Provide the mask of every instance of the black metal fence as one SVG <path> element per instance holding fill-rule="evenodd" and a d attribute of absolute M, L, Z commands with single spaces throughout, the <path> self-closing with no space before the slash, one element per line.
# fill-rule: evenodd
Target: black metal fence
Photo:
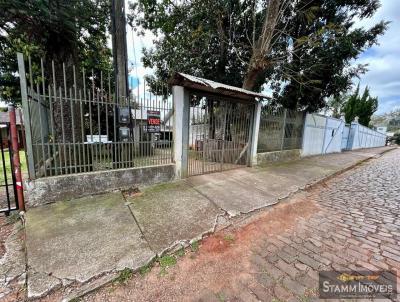
<path fill-rule="evenodd" d="M 0 213 L 4 213 L 8 214 L 12 211 L 18 209 L 18 203 L 16 191 L 16 186 L 12 156 L 12 151 L 10 139 L 10 127 L 8 123 L 1 123 L 0 126 L 0 168 Z"/>
<path fill-rule="evenodd" d="M 263 106 L 261 112 L 257 151 L 257 153 L 276 151 L 295 149 L 300 149 L 302 146 L 302 140 L 304 121 L 304 112 L 293 111 L 282 108 L 278 108 L 266 106 Z"/>
<path fill-rule="evenodd" d="M 115 96 L 110 75 L 96 74 L 92 71 L 88 74 L 85 69 L 78 70 L 73 66 L 62 65 L 60 75 L 60 66 L 56 67 L 54 62 L 46 62 L 42 59 L 35 64 L 27 57 L 28 69 L 25 69 L 25 58 L 18 54 L 19 71 L 22 76 L 21 83 L 22 99 L 25 123 L 29 174 L 31 179 L 35 178 L 103 170 L 166 164 L 172 163 L 173 104 L 167 86 L 150 88 L 144 79 L 126 96 Z"/>

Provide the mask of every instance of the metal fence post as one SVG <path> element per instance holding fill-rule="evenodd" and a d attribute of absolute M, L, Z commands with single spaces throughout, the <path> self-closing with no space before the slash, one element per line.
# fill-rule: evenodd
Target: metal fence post
<path fill-rule="evenodd" d="M 282 151 L 284 146 L 285 132 L 286 122 L 287 114 L 287 110 L 285 107 L 284 111 L 283 120 L 282 135 L 281 147 L 281 151 Z"/>
<path fill-rule="evenodd" d="M 17 195 L 18 207 L 20 211 L 25 211 L 25 207 L 23 191 L 22 178 L 20 163 L 19 151 L 18 136 L 16 121 L 15 109 L 13 105 L 9 105 L 8 108 L 10 123 L 10 132 L 11 136 L 12 154 L 13 158 L 12 159 L 14 171 L 11 172 L 14 173 Z"/>
<path fill-rule="evenodd" d="M 27 89 L 26 75 L 25 68 L 24 58 L 22 53 L 17 53 L 18 67 L 19 71 L 21 94 L 22 104 L 24 120 L 25 135 L 26 143 L 26 149 L 25 151 L 27 155 L 28 163 L 27 161 L 28 167 L 29 179 L 35 179 L 35 173 L 33 151 L 32 142 L 31 123 L 28 100 Z"/>

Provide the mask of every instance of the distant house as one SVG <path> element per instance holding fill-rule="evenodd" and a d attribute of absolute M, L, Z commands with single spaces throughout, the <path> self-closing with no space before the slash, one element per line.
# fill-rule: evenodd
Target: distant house
<path fill-rule="evenodd" d="M 382 134 L 386 134 L 387 132 L 387 127 L 385 126 L 377 126 L 376 129 L 376 131 L 382 133 Z"/>
<path fill-rule="evenodd" d="M 8 144 L 9 140 L 7 126 L 9 123 L 9 113 L 7 112 L 0 112 L 0 120 L 1 138 L 3 146 L 3 148 L 8 148 Z M 22 124 L 20 117 L 23 115 L 19 112 L 22 110 L 18 108 L 15 110 L 16 114 L 16 119 L 18 135 L 19 148 L 23 148 L 23 117 L 22 120 Z"/>

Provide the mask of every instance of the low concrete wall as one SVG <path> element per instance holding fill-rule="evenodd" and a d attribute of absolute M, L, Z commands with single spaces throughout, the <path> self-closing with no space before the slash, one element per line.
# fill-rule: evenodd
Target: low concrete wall
<path fill-rule="evenodd" d="M 300 158 L 301 153 L 301 149 L 294 149 L 290 150 L 287 150 L 270 152 L 262 153 L 257 153 L 257 165 L 261 165 L 266 164 L 273 162 L 282 161 L 295 160 Z"/>
<path fill-rule="evenodd" d="M 164 165 L 103 171 L 75 174 L 42 178 L 26 182 L 24 183 L 26 203 L 28 207 L 36 206 L 62 200 L 68 200 L 74 198 L 111 191 L 119 189 L 126 189 L 133 188 L 171 181 L 175 179 L 174 164 L 168 165 Z"/>

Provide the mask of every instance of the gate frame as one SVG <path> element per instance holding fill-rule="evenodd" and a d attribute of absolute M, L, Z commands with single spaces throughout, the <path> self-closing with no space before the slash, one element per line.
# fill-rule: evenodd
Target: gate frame
<path fill-rule="evenodd" d="M 177 74 L 172 82 L 173 103 L 174 107 L 174 126 L 173 130 L 174 144 L 174 149 L 175 175 L 176 179 L 182 179 L 188 177 L 188 161 L 189 139 L 190 113 L 190 93 L 195 92 L 213 94 L 218 95 L 225 98 L 229 97 L 236 100 L 249 102 L 249 106 L 253 105 L 249 137 L 249 150 L 246 161 L 246 166 L 253 166 L 257 164 L 257 149 L 261 110 L 262 104 L 256 97 L 263 99 L 267 98 L 266 96 L 242 89 L 221 84 L 230 94 L 224 93 L 220 90 L 212 89 L 202 89 L 202 86 L 197 84 L 195 87 L 187 87 L 188 85 L 177 80 L 177 76 L 186 76 L 182 74 Z M 241 94 L 246 96 L 246 98 L 235 97 L 233 89 L 238 90 Z M 209 80 L 201 79 L 203 84 Z M 190 76 L 191 78 L 200 79 L 195 77 Z M 209 81 L 215 84 L 220 84 L 215 82 Z"/>
<path fill-rule="evenodd" d="M 2 174 L 4 174 L 5 182 L 2 186 L 4 186 L 6 191 L 7 199 L 7 207 L 3 208 L 0 208 L 0 213 L 4 213 L 7 217 L 11 211 L 19 210 L 19 204 L 16 184 L 16 180 L 14 172 L 13 151 L 12 145 L 11 130 L 10 123 L 1 123 L 7 126 L 7 136 L 8 144 L 9 160 L 11 168 L 11 179 L 9 179 L 7 174 L 6 167 L 5 152 L 4 154 L 5 149 L 3 145 L 3 138 L 0 133 L 1 143 L 0 147 L 1 151 L 1 164 L 3 168 Z M 14 206 L 11 205 L 10 193 L 11 187 L 14 195 Z"/>

